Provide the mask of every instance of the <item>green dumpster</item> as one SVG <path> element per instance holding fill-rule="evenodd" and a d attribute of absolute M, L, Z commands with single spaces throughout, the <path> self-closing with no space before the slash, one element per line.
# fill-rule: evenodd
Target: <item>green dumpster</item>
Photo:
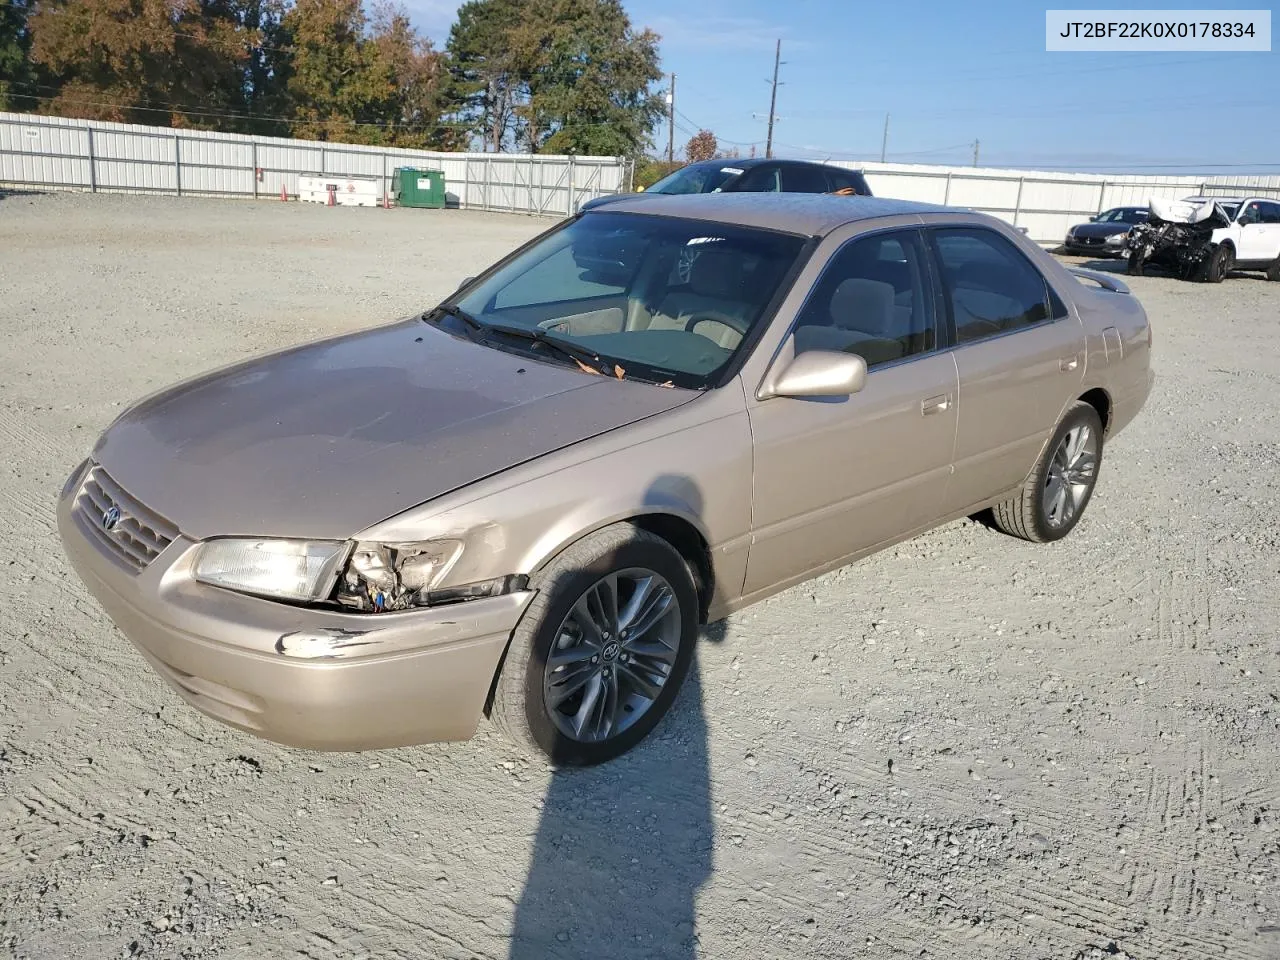
<path fill-rule="evenodd" d="M 402 167 L 395 170 L 396 200 L 398 205 L 404 207 L 430 208 L 439 209 L 446 208 L 445 179 L 443 171 Z"/>

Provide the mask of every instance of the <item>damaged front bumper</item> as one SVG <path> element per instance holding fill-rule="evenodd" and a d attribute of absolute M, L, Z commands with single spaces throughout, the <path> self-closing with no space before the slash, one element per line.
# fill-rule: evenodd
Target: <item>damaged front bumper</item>
<path fill-rule="evenodd" d="M 363 750 L 469 738 L 474 734 L 508 639 L 533 594 L 523 591 L 439 607 L 366 614 L 293 606 L 211 587 L 194 580 L 191 568 L 195 543 L 179 534 L 142 570 L 133 569 L 105 548 L 103 535 L 88 528 L 93 519 L 76 508 L 74 491 L 60 498 L 57 514 L 59 533 L 72 566 L 117 626 L 183 699 L 206 714 L 232 726 L 287 745 L 322 750 Z"/>
<path fill-rule="evenodd" d="M 1150 203 L 1151 213 L 1148 220 L 1133 227 L 1125 239 L 1124 252 L 1128 259 L 1130 273 L 1141 274 L 1146 264 L 1154 264 L 1172 270 L 1183 279 L 1193 279 L 1201 276 L 1217 250 L 1213 237 L 1214 232 L 1231 221 L 1218 203 L 1195 205 L 1174 203 L 1162 204 L 1152 199 Z"/>

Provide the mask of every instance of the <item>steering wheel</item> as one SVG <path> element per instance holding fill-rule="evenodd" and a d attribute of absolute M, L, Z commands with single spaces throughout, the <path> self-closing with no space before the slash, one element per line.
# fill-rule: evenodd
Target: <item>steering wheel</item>
<path fill-rule="evenodd" d="M 691 316 L 683 328 L 687 332 L 693 332 L 695 327 L 701 323 L 708 322 L 717 323 L 730 328 L 741 336 L 746 336 L 748 325 L 745 319 L 712 313 L 702 313 Z"/>

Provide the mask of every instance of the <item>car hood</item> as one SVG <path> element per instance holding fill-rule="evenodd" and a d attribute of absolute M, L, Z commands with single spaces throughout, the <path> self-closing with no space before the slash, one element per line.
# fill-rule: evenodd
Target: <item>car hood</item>
<path fill-rule="evenodd" d="M 1127 233 L 1134 225 L 1121 222 L 1089 222 L 1073 226 L 1072 233 L 1079 238 L 1091 237 L 1098 238 L 1104 238 L 1108 236 Z"/>
<path fill-rule="evenodd" d="M 460 487 L 526 461 L 682 404 L 699 393 L 586 374 L 574 368 L 509 354 L 455 337 L 415 319 L 303 346 L 213 372 L 151 396 L 124 413 L 101 437 L 92 455 L 124 490 L 196 540 L 223 534 L 344 539 L 377 522 Z"/>

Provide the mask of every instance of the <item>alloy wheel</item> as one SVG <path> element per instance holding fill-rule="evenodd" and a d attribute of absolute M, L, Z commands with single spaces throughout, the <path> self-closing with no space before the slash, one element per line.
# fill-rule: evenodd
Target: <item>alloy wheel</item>
<path fill-rule="evenodd" d="M 582 593 L 560 624 L 546 661 L 543 687 L 545 710 L 562 734 L 582 743 L 601 743 L 628 729 L 653 706 L 672 672 L 680 646 L 682 619 L 677 595 L 665 578 L 650 569 L 631 568 L 606 575 Z"/>
<path fill-rule="evenodd" d="M 1082 423 L 1067 431 L 1055 451 L 1046 474 L 1044 494 L 1042 502 L 1045 520 L 1050 527 L 1058 528 L 1070 522 L 1083 507 L 1096 481 L 1098 458 L 1098 446 L 1096 433 L 1089 424 Z"/>

